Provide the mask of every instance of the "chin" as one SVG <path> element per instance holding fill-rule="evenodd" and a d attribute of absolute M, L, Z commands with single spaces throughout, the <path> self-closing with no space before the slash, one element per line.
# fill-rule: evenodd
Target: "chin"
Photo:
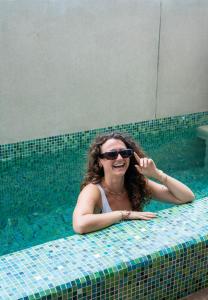
<path fill-rule="evenodd" d="M 124 176 L 127 170 L 114 170 L 113 174 L 114 173 L 116 175 L 120 176 Z"/>

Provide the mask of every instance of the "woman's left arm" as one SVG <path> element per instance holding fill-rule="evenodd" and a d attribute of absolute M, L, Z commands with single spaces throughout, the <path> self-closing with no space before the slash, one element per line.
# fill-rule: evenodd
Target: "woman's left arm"
<path fill-rule="evenodd" d="M 159 170 L 158 169 L 158 173 L 156 174 L 154 178 L 161 182 L 163 184 L 159 184 L 153 181 L 148 179 L 147 182 L 148 187 L 149 187 L 153 197 L 159 200 L 161 200 L 167 202 L 171 202 L 177 204 L 182 204 L 186 203 L 191 202 L 194 200 L 194 195 L 193 193 L 186 185 L 172 177 L 166 174 Z"/>
<path fill-rule="evenodd" d="M 142 173 L 145 176 L 153 178 L 159 181 L 162 184 L 159 184 L 153 181 L 148 179 L 147 182 L 148 187 L 149 187 L 153 197 L 159 200 L 180 204 L 191 202 L 193 201 L 195 197 L 191 189 L 181 182 L 159 170 L 157 168 L 153 160 L 148 158 L 139 158 L 135 152 L 135 157 L 138 163 L 139 164 L 134 166 L 137 168 L 138 172 Z"/>

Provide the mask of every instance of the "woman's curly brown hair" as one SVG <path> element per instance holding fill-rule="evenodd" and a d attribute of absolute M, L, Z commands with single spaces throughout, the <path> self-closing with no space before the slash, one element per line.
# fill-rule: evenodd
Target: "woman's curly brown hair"
<path fill-rule="evenodd" d="M 112 132 L 110 133 L 104 134 L 97 137 L 90 147 L 88 155 L 88 162 L 87 171 L 84 179 L 81 185 L 81 190 L 89 183 L 97 184 L 101 182 L 104 176 L 103 167 L 100 167 L 99 162 L 99 156 L 101 152 L 101 147 L 107 140 L 112 139 L 116 139 L 120 140 L 125 144 L 128 149 L 133 149 L 133 151 L 137 153 L 139 157 L 145 157 L 144 153 L 139 146 L 135 143 L 131 137 L 126 134 L 118 132 Z M 137 163 L 134 155 L 130 157 L 130 163 L 124 177 L 124 184 L 128 194 L 128 196 L 132 205 L 132 209 L 136 211 L 141 211 L 146 203 L 149 201 L 151 194 L 147 186 L 145 177 L 136 170 L 135 165 Z"/>

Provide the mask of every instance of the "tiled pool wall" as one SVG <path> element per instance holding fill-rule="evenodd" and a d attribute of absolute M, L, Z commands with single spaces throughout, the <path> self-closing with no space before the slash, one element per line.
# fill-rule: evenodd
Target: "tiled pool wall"
<path fill-rule="evenodd" d="M 189 204 L 173 207 L 158 213 L 158 218 L 150 221 L 135 221 L 123 222 L 97 232 L 81 236 L 77 235 L 47 243 L 0 257 L 0 300 L 15 299 L 27 300 L 36 299 L 128 299 L 157 300 L 178 299 L 202 288 L 208 287 L 208 197 Z M 143 135 L 148 132 L 150 136 L 156 132 L 179 131 L 181 127 L 194 128 L 208 123 L 208 112 L 200 113 L 136 123 L 71 134 L 0 146 L 0 154 L 2 165 L 7 165 L 12 160 L 18 160 L 36 153 L 41 154 L 71 148 L 86 148 L 94 137 L 101 132 L 115 130 L 125 131 L 142 140 Z"/>
<path fill-rule="evenodd" d="M 198 113 L 178 116 L 158 119 L 153 120 L 114 126 L 80 132 L 61 135 L 26 141 L 9 144 L 0 145 L 0 161 L 9 163 L 9 160 L 23 158 L 35 154 L 52 153 L 66 149 L 78 149 L 87 148 L 89 144 L 97 135 L 107 131 L 121 131 L 126 132 L 142 142 L 147 137 L 147 133 L 149 134 L 148 139 L 151 143 L 151 135 L 154 135 L 160 131 L 160 142 L 162 141 L 163 135 L 167 138 L 167 132 L 170 132 L 179 131 L 183 128 L 197 127 L 208 123 L 208 112 Z"/>

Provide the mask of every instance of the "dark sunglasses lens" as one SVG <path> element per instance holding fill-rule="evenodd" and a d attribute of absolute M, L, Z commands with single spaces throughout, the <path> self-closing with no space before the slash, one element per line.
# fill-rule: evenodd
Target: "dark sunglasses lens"
<path fill-rule="evenodd" d="M 119 154 L 123 157 L 121 158 L 126 158 L 130 157 L 133 153 L 133 150 L 131 149 L 126 149 L 118 151 L 113 151 L 107 152 L 100 154 L 100 157 L 103 158 L 110 160 L 113 160 L 117 158 Z"/>
<path fill-rule="evenodd" d="M 112 152 L 108 152 L 104 153 L 103 157 L 104 155 L 104 159 L 105 158 L 109 160 L 113 160 L 117 158 L 118 154 L 118 152 L 116 151 L 110 151 Z"/>
<path fill-rule="evenodd" d="M 119 152 L 123 158 L 127 158 L 131 156 L 133 153 L 134 152 L 130 149 L 125 149 L 127 150 L 122 150 Z"/>

